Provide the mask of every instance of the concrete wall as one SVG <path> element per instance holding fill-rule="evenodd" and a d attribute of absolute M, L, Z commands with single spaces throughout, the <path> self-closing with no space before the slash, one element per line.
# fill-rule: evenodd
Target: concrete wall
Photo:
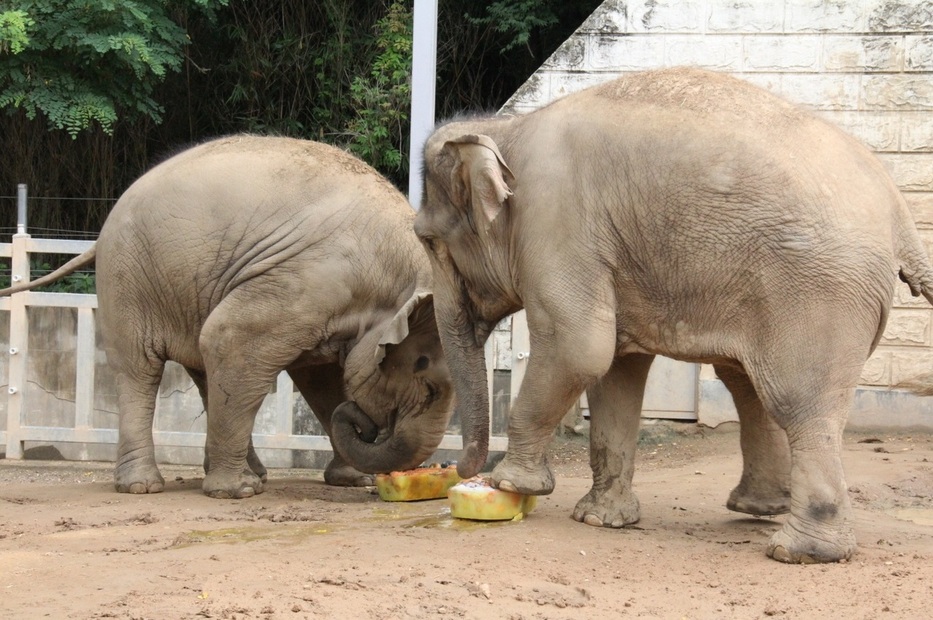
<path fill-rule="evenodd" d="M 607 0 L 509 100 L 502 112 L 518 114 L 531 111 L 562 96 L 630 72 L 672 65 L 693 65 L 731 73 L 803 105 L 852 133 L 877 152 L 905 194 L 927 247 L 933 250 L 933 3 L 928 0 L 781 0 L 746 2 L 731 0 Z M 899 392 L 895 398 L 870 393 L 891 387 L 908 378 L 933 370 L 933 310 L 925 301 L 912 299 L 905 285 L 900 287 L 883 341 L 865 367 L 853 422 L 880 423 L 896 421 L 933 426 L 933 408 Z M 714 422 L 735 417 L 730 400 L 710 368 L 701 369 L 699 392 L 700 419 Z M 901 400 L 906 414 L 885 415 Z"/>

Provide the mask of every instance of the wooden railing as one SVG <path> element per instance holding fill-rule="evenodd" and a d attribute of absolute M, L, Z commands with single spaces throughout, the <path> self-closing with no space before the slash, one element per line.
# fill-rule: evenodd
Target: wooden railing
<path fill-rule="evenodd" d="M 25 441 L 117 444 L 117 428 L 99 428 L 91 425 L 94 402 L 96 339 L 94 314 L 97 307 L 97 295 L 27 291 L 0 298 L 0 311 L 10 311 L 6 429 L 0 432 L 0 442 L 6 445 L 6 459 L 23 459 Z M 29 351 L 27 308 L 37 306 L 75 308 L 78 314 L 76 347 L 75 424 L 69 428 L 40 425 L 24 419 Z M 295 394 L 291 378 L 283 371 L 278 377 L 274 395 L 275 429 L 272 433 L 254 434 L 253 441 L 256 449 L 306 450 L 328 451 L 332 449 L 327 436 L 293 434 L 293 409 Z M 29 279 L 30 254 L 79 254 L 89 248 L 93 242 L 68 240 L 34 239 L 28 234 L 21 232 L 13 236 L 11 243 L 0 243 L 0 258 L 10 258 L 13 284 Z M 204 432 L 153 431 L 155 445 L 182 447 L 204 447 Z M 438 449 L 458 450 L 463 446 L 460 435 L 447 434 Z M 490 437 L 490 449 L 496 451 L 505 450 L 508 440 L 502 436 Z M 493 350 L 487 346 L 487 366 L 492 387 Z"/>

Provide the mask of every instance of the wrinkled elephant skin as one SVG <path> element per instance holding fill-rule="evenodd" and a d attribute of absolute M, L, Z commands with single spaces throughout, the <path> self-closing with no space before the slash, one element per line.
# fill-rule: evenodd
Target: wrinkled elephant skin
<path fill-rule="evenodd" d="M 555 485 L 544 452 L 557 423 L 585 389 L 590 404 L 593 487 L 575 508 L 573 518 L 596 526 L 620 527 L 639 520 L 639 504 L 631 485 L 640 412 L 648 370 L 655 355 L 712 364 L 734 398 L 740 419 L 744 471 L 727 504 L 730 509 L 753 514 L 790 513 L 767 553 L 784 562 L 821 562 L 848 559 L 855 549 L 851 510 L 840 460 L 842 433 L 861 370 L 884 331 L 898 276 L 917 294 L 933 301 L 933 272 L 904 200 L 879 161 L 854 139 L 797 107 L 739 79 L 695 69 L 675 68 L 627 76 L 568 96 L 525 116 L 457 121 L 439 126 L 425 145 L 425 202 L 414 227 L 429 253 L 434 272 L 436 316 L 454 385 L 466 449 L 460 464 L 461 476 L 474 475 L 485 460 L 488 443 L 486 382 L 482 348 L 492 326 L 517 309 L 526 309 L 532 349 L 521 390 L 509 414 L 509 451 L 490 476 L 500 488 L 535 494 L 548 494 Z"/>
<path fill-rule="evenodd" d="M 198 387 L 207 413 L 204 493 L 217 498 L 244 498 L 261 492 L 265 473 L 250 440 L 256 413 L 279 372 L 287 371 L 329 435 L 339 422 L 331 413 L 346 401 L 369 420 L 366 433 L 346 432 L 324 474 L 327 483 L 342 485 L 372 484 L 372 473 L 416 466 L 436 449 L 450 420 L 452 389 L 434 318 L 430 263 L 412 229 L 414 213 L 403 196 L 369 166 L 337 148 L 309 141 L 255 136 L 235 136 L 204 143 L 172 157 L 143 175 L 123 194 L 108 217 L 94 248 L 71 263 L 97 261 L 98 316 L 109 363 L 117 373 L 120 419 L 116 490 L 133 493 L 161 492 L 164 484 L 155 461 L 152 428 L 155 402 L 165 362 L 170 359 L 184 366 Z M 63 276 L 68 264 L 52 276 Z"/>

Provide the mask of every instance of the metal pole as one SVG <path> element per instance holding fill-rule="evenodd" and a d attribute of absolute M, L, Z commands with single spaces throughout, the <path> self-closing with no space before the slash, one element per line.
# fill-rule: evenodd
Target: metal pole
<path fill-rule="evenodd" d="M 17 234 L 26 234 L 27 208 L 27 185 L 22 183 L 18 184 L 17 201 L 18 212 L 17 213 Z"/>
<path fill-rule="evenodd" d="M 409 173 L 409 183 L 408 192 L 410 204 L 416 211 L 420 208 L 422 188 L 422 171 L 421 166 L 424 143 L 432 131 L 434 125 L 437 39 L 437 0 L 415 0 L 413 20 L 413 49 Z"/>

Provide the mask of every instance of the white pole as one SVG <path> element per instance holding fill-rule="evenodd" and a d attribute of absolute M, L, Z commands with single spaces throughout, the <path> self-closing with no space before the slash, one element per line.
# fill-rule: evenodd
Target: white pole
<path fill-rule="evenodd" d="M 408 191 L 410 204 L 416 211 L 420 208 L 422 188 L 422 160 L 424 143 L 434 126 L 437 37 L 437 0 L 415 0 L 413 20 L 413 55 L 412 72 L 410 150 L 409 165 L 409 186 Z"/>
<path fill-rule="evenodd" d="M 18 191 L 17 200 L 18 204 L 17 223 L 17 234 L 26 234 L 27 208 L 27 184 L 18 184 Z"/>

